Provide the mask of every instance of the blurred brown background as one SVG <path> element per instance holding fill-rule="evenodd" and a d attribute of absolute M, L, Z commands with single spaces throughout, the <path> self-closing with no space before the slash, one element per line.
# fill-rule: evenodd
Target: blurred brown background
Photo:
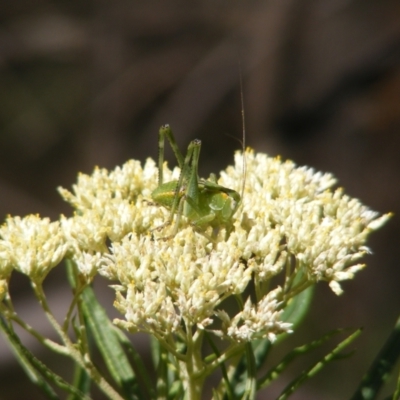
<path fill-rule="evenodd" d="M 231 136 L 241 138 L 241 111 L 238 63 L 242 66 L 248 144 L 255 149 L 334 173 L 348 192 L 379 212 L 400 211 L 400 2 L 396 0 L 361 0 L 201 1 L 87 1 L 11 0 L 0 2 L 0 216 L 36 213 L 56 219 L 60 213 L 70 214 L 71 210 L 55 192 L 58 184 L 68 188 L 74 183 L 78 170 L 89 174 L 95 165 L 111 168 L 131 158 L 143 160 L 157 156 L 157 132 L 160 124 L 171 123 L 182 150 L 195 136 L 203 140 L 200 168 L 203 176 L 219 171 L 232 161 L 233 151 L 241 146 Z M 350 397 L 362 375 L 391 329 L 399 311 L 400 290 L 399 255 L 399 217 L 395 217 L 387 226 L 371 237 L 370 245 L 375 253 L 366 259 L 368 268 L 344 286 L 345 294 L 337 299 L 323 283 L 317 290 L 315 304 L 304 325 L 292 340 L 297 345 L 335 327 L 364 327 L 364 333 L 355 346 L 357 351 L 350 359 L 333 364 L 294 395 L 293 399 L 345 399 Z M 21 372 L 5 342 L 0 339 L 0 400 L 42 398 Z M 19 312 L 44 331 L 48 329 L 34 304 L 27 281 L 15 275 L 12 285 Z M 69 292 L 63 283 L 64 275 L 61 269 L 51 274 L 48 285 L 50 301 L 56 311 L 62 316 Z M 259 398 L 274 399 L 287 382 L 282 381 Z M 24 336 L 36 354 L 41 355 L 41 346 Z M 112 295 L 103 288 L 108 297 L 103 301 L 111 309 Z M 45 362 L 55 363 L 45 354 Z"/>

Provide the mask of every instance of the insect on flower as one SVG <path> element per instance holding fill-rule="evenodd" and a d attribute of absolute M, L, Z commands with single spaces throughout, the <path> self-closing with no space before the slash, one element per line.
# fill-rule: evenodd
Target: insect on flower
<path fill-rule="evenodd" d="M 232 228 L 232 218 L 240 205 L 241 195 L 233 189 L 227 188 L 218 184 L 215 174 L 211 174 L 207 180 L 198 177 L 198 166 L 201 143 L 199 139 L 191 140 L 185 158 L 180 152 L 171 129 L 169 125 L 163 125 L 159 131 L 159 179 L 158 186 L 152 193 L 152 200 L 170 210 L 170 215 L 168 221 L 156 229 L 172 224 L 175 213 L 176 219 L 171 237 L 177 233 L 181 216 L 184 215 L 190 222 L 193 227 L 199 230 L 205 230 L 209 225 L 216 229 L 224 226 L 229 233 Z M 170 144 L 181 170 L 179 180 L 163 183 L 163 173 L 164 149 L 165 137 Z"/>
<path fill-rule="evenodd" d="M 178 147 L 171 129 L 169 125 L 163 125 L 159 131 L 159 154 L 158 165 L 159 171 L 158 186 L 152 193 L 152 199 L 157 203 L 169 209 L 170 213 L 169 219 L 163 224 L 155 229 L 157 230 L 172 224 L 175 214 L 176 218 L 172 233 L 169 237 L 173 237 L 177 233 L 182 215 L 186 217 L 195 229 L 204 232 L 210 225 L 213 229 L 213 235 L 223 226 L 226 230 L 227 237 L 233 228 L 232 219 L 240 204 L 244 189 L 245 175 L 245 159 L 243 159 L 243 182 L 241 194 L 232 189 L 219 185 L 215 174 L 211 174 L 208 179 L 198 178 L 198 167 L 201 145 L 201 141 L 197 139 L 190 141 L 185 158 Z M 169 143 L 174 153 L 181 171 L 179 179 L 168 182 L 163 182 L 163 167 L 165 138 Z M 243 103 L 243 89 L 241 91 L 243 139 L 242 143 L 244 154 L 245 138 L 245 129 Z"/>

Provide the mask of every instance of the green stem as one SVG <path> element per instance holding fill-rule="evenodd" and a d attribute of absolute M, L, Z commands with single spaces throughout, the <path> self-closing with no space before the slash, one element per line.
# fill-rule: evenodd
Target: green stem
<path fill-rule="evenodd" d="M 191 329 L 187 329 L 186 342 L 187 346 L 185 360 L 180 362 L 180 376 L 182 380 L 185 392 L 185 400 L 200 400 L 202 392 L 205 376 L 203 362 L 201 354 L 202 339 L 204 335 L 197 335 L 193 336 Z M 190 324 L 186 325 L 190 327 Z"/>
<path fill-rule="evenodd" d="M 41 284 L 32 281 L 32 285 L 35 294 L 49 321 L 62 340 L 69 352 L 69 356 L 79 365 L 86 370 L 92 379 L 109 398 L 113 400 L 124 400 L 115 390 L 104 378 L 96 368 L 91 361 L 89 354 L 82 355 L 70 340 L 68 336 L 54 317 L 47 303 Z"/>
<path fill-rule="evenodd" d="M 42 344 L 51 350 L 59 354 L 66 355 L 70 354 L 67 348 L 43 336 L 32 327 L 21 319 L 20 318 L 15 311 L 12 311 L 8 309 L 1 307 L 1 313 L 5 316 L 8 321 L 13 321 L 34 337 Z"/>
<path fill-rule="evenodd" d="M 245 344 L 243 343 L 234 343 L 224 353 L 210 363 L 205 370 L 205 375 L 209 375 L 210 374 L 223 363 L 227 361 L 233 357 L 244 352 L 245 348 Z M 238 360 L 240 359 L 239 357 Z"/>
<path fill-rule="evenodd" d="M 85 288 L 86 288 L 86 285 L 82 285 L 82 286 L 74 288 L 74 296 L 67 312 L 64 320 L 63 327 L 62 327 L 64 331 L 67 331 L 72 314 L 75 309 L 76 304 L 77 305 L 81 298 L 80 296 Z"/>
<path fill-rule="evenodd" d="M 167 339 L 166 339 L 160 335 L 159 336 L 156 332 L 152 332 L 153 335 L 166 350 L 173 356 L 178 360 L 181 361 L 185 362 L 186 360 L 186 356 L 178 352 L 174 346 L 174 343 L 172 343 Z"/>

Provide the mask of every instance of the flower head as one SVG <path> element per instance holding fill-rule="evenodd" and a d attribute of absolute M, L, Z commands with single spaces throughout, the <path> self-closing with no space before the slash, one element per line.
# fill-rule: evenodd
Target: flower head
<path fill-rule="evenodd" d="M 58 264 L 63 258 L 67 250 L 67 246 L 59 222 L 52 222 L 47 218 L 42 219 L 37 215 L 29 215 L 23 218 L 17 217 L 8 217 L 5 222 L 0 228 L 0 235 L 1 239 L 0 243 L 2 264 L 2 275 L 5 276 L 5 271 L 9 271 L 11 267 L 29 276 L 33 281 L 42 282 L 50 270 Z"/>
<path fill-rule="evenodd" d="M 170 210 L 152 203 L 151 193 L 157 186 L 158 172 L 153 161 L 149 159 L 143 168 L 134 160 L 110 172 L 96 168 L 92 176 L 80 175 L 72 193 L 60 188 L 61 195 L 77 209 L 77 215 L 61 222 L 65 236 L 81 269 L 91 276 L 97 271 L 104 277 L 117 282 L 115 306 L 125 318 L 114 322 L 131 332 L 144 331 L 163 336 L 173 333 L 182 333 L 192 328 L 209 329 L 218 335 L 237 341 L 266 337 L 273 341 L 278 333 L 290 331 L 290 324 L 281 321 L 281 311 L 287 301 L 301 290 L 321 280 L 326 281 L 337 295 L 342 292 L 340 282 L 351 277 L 364 266 L 357 261 L 369 250 L 365 245 L 368 234 L 379 228 L 391 215 L 380 216 L 356 200 L 345 195 L 342 189 L 331 190 L 336 181 L 332 174 L 323 174 L 306 167 L 296 167 L 294 163 L 247 150 L 245 154 L 247 167 L 245 187 L 240 206 L 233 216 L 228 234 L 225 226 L 192 226 L 192 221 L 183 215 L 175 235 L 176 214 L 172 226 L 164 225 L 170 216 Z M 234 165 L 222 172 L 218 184 L 239 192 L 243 181 L 242 154 L 237 152 Z M 255 300 L 245 299 L 243 308 L 232 316 L 223 310 L 223 301 L 233 295 L 242 295 L 252 279 L 255 287 Z M 267 291 L 269 279 L 285 271 L 286 277 L 283 286 Z M 171 171 L 164 165 L 164 181 L 179 179 L 179 169 Z M 303 280 L 294 284 L 294 278 L 300 274 Z"/>

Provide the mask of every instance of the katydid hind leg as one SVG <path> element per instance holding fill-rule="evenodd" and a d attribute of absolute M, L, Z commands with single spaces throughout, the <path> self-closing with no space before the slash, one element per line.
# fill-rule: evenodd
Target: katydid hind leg
<path fill-rule="evenodd" d="M 184 158 L 178 147 L 176 142 L 172 131 L 169 125 L 167 124 L 160 127 L 159 132 L 159 141 L 158 145 L 159 151 L 159 158 L 158 162 L 159 172 L 159 178 L 158 182 L 159 186 L 163 183 L 163 169 L 165 146 L 165 139 L 167 139 L 171 147 L 178 162 L 179 167 L 182 169 L 184 162 Z"/>

